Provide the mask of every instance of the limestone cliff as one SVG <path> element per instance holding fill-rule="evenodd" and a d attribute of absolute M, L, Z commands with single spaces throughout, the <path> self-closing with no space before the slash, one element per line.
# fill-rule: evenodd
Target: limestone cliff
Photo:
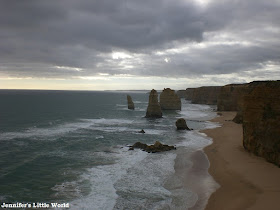
<path fill-rule="evenodd" d="M 160 105 L 162 110 L 181 110 L 181 100 L 175 92 L 176 91 L 169 89 L 171 88 L 164 88 L 164 89 L 160 95 Z"/>
<path fill-rule="evenodd" d="M 203 87 L 195 88 L 193 91 L 192 100 L 191 98 L 192 103 L 197 104 L 202 104 L 215 105 L 217 104 L 218 96 L 220 92 L 221 86 L 207 86 Z"/>
<path fill-rule="evenodd" d="M 186 96 L 186 90 L 179 90 L 177 91 L 176 92 L 177 96 L 180 98 L 185 98 Z"/>
<path fill-rule="evenodd" d="M 135 109 L 134 104 L 130 95 L 127 95 L 127 97 L 128 109 L 134 110 Z"/>
<path fill-rule="evenodd" d="M 250 84 L 252 83 L 248 83 L 243 85 L 240 91 L 240 94 L 238 98 L 237 99 L 237 113 L 234 119 L 232 120 L 236 123 L 241 124 L 243 121 L 243 115 L 244 101 L 246 100 L 247 96 L 252 90 L 255 87 Z"/>
<path fill-rule="evenodd" d="M 146 113 L 146 117 L 149 118 L 160 118 L 162 117 L 162 113 L 161 108 L 158 102 L 158 96 L 157 91 L 153 89 L 154 90 L 151 90 L 149 97 L 149 102 Z"/>
<path fill-rule="evenodd" d="M 244 96 L 243 109 L 243 145 L 245 149 L 259 156 L 263 157 L 268 161 L 274 163 L 280 167 L 280 81 L 267 81 L 265 82 L 255 82 L 249 83 L 251 90 L 248 94 Z"/>
<path fill-rule="evenodd" d="M 220 93 L 218 97 L 217 108 L 218 111 L 237 111 L 238 109 L 238 102 L 241 98 L 244 93 L 244 89 L 246 88 L 247 84 L 230 84 L 222 87 Z"/>
<path fill-rule="evenodd" d="M 188 100 L 192 100 L 193 96 L 193 95 L 195 88 L 187 88 L 185 94 L 185 99 Z"/>

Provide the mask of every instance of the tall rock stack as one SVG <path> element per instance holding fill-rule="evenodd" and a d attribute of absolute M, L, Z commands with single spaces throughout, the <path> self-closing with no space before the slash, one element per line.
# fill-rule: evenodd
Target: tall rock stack
<path fill-rule="evenodd" d="M 171 88 L 164 88 L 163 92 L 160 95 L 160 105 L 162 110 L 181 110 L 181 100 L 175 92 L 176 91 L 169 89 Z"/>
<path fill-rule="evenodd" d="M 263 82 L 255 82 L 249 83 L 251 90 L 248 95 L 244 96 L 243 109 L 243 145 L 246 150 L 252 152 L 256 155 L 263 157 L 268 161 L 274 163 L 280 167 L 280 81 L 267 81 Z"/>
<path fill-rule="evenodd" d="M 127 97 L 128 109 L 134 110 L 135 109 L 134 104 L 130 95 L 127 95 Z"/>
<path fill-rule="evenodd" d="M 160 118 L 162 117 L 162 113 L 161 108 L 158 101 L 158 95 L 157 91 L 153 89 L 154 90 L 151 90 L 149 97 L 149 102 L 148 107 L 146 113 L 146 117 L 149 118 Z"/>

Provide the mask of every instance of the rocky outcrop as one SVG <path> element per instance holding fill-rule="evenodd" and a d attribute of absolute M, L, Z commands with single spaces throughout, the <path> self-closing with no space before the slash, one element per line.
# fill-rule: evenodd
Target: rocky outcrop
<path fill-rule="evenodd" d="M 134 104 L 130 95 L 127 95 L 127 97 L 128 109 L 134 110 L 135 106 L 134 108 Z"/>
<path fill-rule="evenodd" d="M 161 108 L 158 101 L 158 96 L 157 91 L 153 89 L 154 90 L 151 90 L 149 97 L 149 102 L 146 113 L 146 117 L 149 118 L 160 118 L 162 117 L 162 113 Z"/>
<path fill-rule="evenodd" d="M 181 118 L 180 118 L 176 121 L 175 125 L 176 123 L 177 130 L 190 130 L 187 125 L 185 119 Z"/>
<path fill-rule="evenodd" d="M 245 149 L 259 156 L 264 157 L 268 161 L 274 163 L 280 167 L 280 81 L 268 81 L 264 82 L 253 82 L 248 84 L 251 89 L 248 94 L 244 95 L 243 100 L 244 98 L 242 110 L 243 114 L 243 145 Z"/>
<path fill-rule="evenodd" d="M 162 110 L 181 110 L 181 100 L 177 95 L 174 90 L 172 90 L 169 88 L 164 88 L 164 89 L 160 95 L 160 105 Z"/>
<path fill-rule="evenodd" d="M 144 134 L 145 133 L 144 129 L 140 129 L 142 130 L 137 133 L 143 133 Z"/>
<path fill-rule="evenodd" d="M 133 146 L 131 146 L 129 150 L 134 150 L 135 148 L 142 149 L 142 150 L 147 152 L 149 153 L 153 152 L 152 153 L 162 152 L 171 150 L 175 150 L 177 148 L 173 146 L 165 145 L 163 144 L 158 141 L 157 141 L 152 145 L 148 145 L 140 142 L 136 142 Z"/>
<path fill-rule="evenodd" d="M 192 103 L 197 104 L 201 104 L 216 105 L 217 103 L 218 97 L 220 93 L 221 86 L 207 86 L 203 87 L 196 88 L 193 90 L 193 94 L 191 100 Z"/>

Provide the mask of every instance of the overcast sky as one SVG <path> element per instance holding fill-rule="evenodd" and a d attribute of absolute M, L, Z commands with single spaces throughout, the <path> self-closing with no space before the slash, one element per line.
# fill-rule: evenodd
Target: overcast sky
<path fill-rule="evenodd" d="M 0 88 L 49 89 L 84 89 L 93 90 L 116 89 L 145 89 L 170 87 L 174 89 L 182 89 L 206 85 L 224 85 L 230 83 L 236 83 L 249 82 L 255 80 L 267 80 L 280 79 L 280 0 L 58 0 L 0 0 Z"/>

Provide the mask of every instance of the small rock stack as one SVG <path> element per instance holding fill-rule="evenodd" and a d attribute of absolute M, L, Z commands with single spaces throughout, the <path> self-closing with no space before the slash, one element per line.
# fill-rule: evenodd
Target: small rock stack
<path fill-rule="evenodd" d="M 134 110 L 135 109 L 134 104 L 130 95 L 127 95 L 127 97 L 128 109 Z"/>
<path fill-rule="evenodd" d="M 187 125 L 185 119 L 181 118 L 179 118 L 176 122 L 177 131 L 178 130 L 190 130 Z"/>

